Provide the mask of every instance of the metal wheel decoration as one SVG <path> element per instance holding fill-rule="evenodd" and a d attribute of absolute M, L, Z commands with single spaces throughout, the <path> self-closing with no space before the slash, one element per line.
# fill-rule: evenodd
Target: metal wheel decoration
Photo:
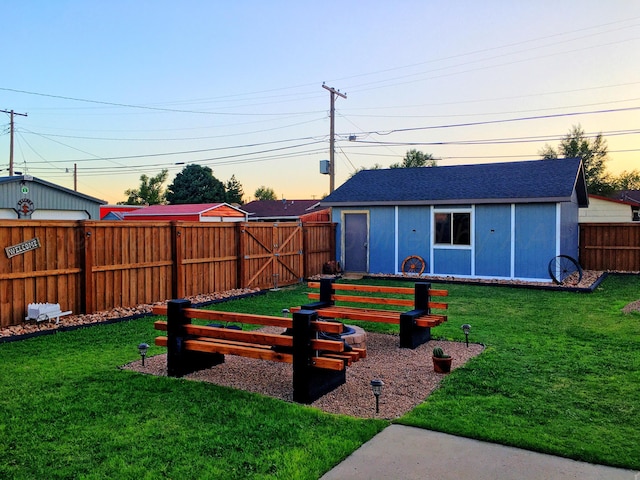
<path fill-rule="evenodd" d="M 424 260 L 420 256 L 412 255 L 404 259 L 401 270 L 403 274 L 416 275 L 420 275 L 424 272 L 426 264 Z"/>
<path fill-rule="evenodd" d="M 548 267 L 549 274 L 553 281 L 558 284 L 577 284 L 581 281 L 583 274 L 582 268 L 575 259 L 567 255 L 559 255 L 552 258 Z"/>

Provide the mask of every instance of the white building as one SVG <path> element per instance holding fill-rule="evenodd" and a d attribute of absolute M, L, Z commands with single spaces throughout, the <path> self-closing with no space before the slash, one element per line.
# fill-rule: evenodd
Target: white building
<path fill-rule="evenodd" d="M 634 221 L 632 209 L 633 204 L 627 201 L 615 199 L 589 194 L 589 208 L 584 208 L 579 210 L 579 223 L 624 223 Z"/>

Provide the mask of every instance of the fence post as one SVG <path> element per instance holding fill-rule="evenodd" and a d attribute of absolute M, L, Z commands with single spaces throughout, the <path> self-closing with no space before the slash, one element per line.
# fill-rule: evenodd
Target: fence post
<path fill-rule="evenodd" d="M 172 240 L 171 244 L 172 250 L 172 294 L 173 298 L 182 298 L 186 296 L 184 281 L 183 245 L 183 228 L 175 221 L 171 221 L 171 230 Z"/>
<path fill-rule="evenodd" d="M 93 277 L 93 247 L 94 241 L 93 237 L 94 233 L 93 229 L 84 222 L 86 221 L 80 221 L 80 230 L 82 238 L 80 244 L 82 247 L 82 254 L 83 270 L 81 290 L 82 294 L 82 300 L 81 309 L 83 313 L 88 314 L 93 313 L 95 308 L 94 298 Z"/>
<path fill-rule="evenodd" d="M 331 223 L 330 234 L 331 238 L 330 249 L 331 250 L 330 259 L 338 261 L 339 259 L 336 258 L 337 244 L 336 234 L 337 230 L 337 224 L 335 223 Z"/>
<path fill-rule="evenodd" d="M 308 256 L 310 255 L 309 248 L 309 242 L 308 237 L 310 233 L 308 226 L 301 222 L 302 241 L 303 247 L 302 246 L 303 255 L 302 259 L 303 263 L 302 271 L 303 273 L 303 279 L 308 278 L 311 276 L 308 271 L 308 264 L 309 266 Z"/>
<path fill-rule="evenodd" d="M 238 262 L 237 265 L 237 284 L 236 288 L 244 288 L 248 285 L 245 285 L 245 271 L 246 267 L 244 258 L 246 249 L 245 226 L 243 222 L 239 222 L 236 224 L 237 246 L 237 250 L 236 248 Z"/>

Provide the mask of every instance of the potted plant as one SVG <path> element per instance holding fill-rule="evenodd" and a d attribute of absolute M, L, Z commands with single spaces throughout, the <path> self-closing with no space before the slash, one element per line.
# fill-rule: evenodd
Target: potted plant
<path fill-rule="evenodd" d="M 434 371 L 438 373 L 450 373 L 452 359 L 450 355 L 445 354 L 441 347 L 435 347 L 433 350 L 433 354 L 432 358 L 434 367 Z"/>

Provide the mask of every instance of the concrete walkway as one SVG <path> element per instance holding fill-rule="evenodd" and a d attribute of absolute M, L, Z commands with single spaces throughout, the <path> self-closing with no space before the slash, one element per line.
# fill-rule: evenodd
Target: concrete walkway
<path fill-rule="evenodd" d="M 470 439 L 417 428 L 398 425 L 391 425 L 357 450 L 343 462 L 324 475 L 320 480 L 382 480 L 386 479 L 403 480 L 466 480 L 563 480 L 567 479 L 586 480 L 640 480 L 640 472 L 591 464 Z"/>

